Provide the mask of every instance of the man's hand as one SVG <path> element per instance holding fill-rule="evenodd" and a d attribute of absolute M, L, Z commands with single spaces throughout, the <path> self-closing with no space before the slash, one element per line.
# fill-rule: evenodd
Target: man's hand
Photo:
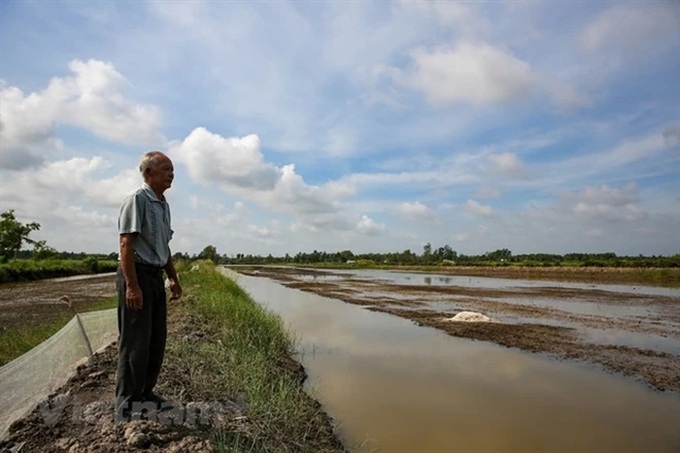
<path fill-rule="evenodd" d="M 171 292 L 171 295 L 170 300 L 176 300 L 182 297 L 182 289 L 179 283 L 176 279 L 169 278 L 169 288 Z"/>
<path fill-rule="evenodd" d="M 126 304 L 128 308 L 134 311 L 138 311 L 142 309 L 143 305 L 143 298 L 141 288 L 137 285 L 127 285 L 126 290 L 125 298 Z"/>

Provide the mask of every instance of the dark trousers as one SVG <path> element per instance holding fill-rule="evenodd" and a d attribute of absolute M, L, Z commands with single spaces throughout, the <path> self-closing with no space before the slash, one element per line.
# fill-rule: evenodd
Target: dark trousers
<path fill-rule="evenodd" d="M 125 303 L 126 284 L 120 266 L 117 272 L 119 351 L 116 391 L 116 411 L 120 414 L 124 409 L 129 408 L 136 402 L 141 402 L 152 393 L 161 369 L 166 345 L 167 331 L 167 310 L 165 286 L 161 270 L 136 265 L 137 279 L 143 294 L 143 308 L 139 311 L 130 310 Z"/>

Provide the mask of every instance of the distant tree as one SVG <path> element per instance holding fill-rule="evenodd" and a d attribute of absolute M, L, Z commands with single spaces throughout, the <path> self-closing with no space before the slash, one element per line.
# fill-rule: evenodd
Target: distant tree
<path fill-rule="evenodd" d="M 432 246 L 428 241 L 423 247 L 423 252 L 422 259 L 424 264 L 430 263 L 432 260 Z"/>
<path fill-rule="evenodd" d="M 187 253 L 177 252 L 172 255 L 172 258 L 174 262 L 185 261 L 189 261 L 190 257 L 191 256 Z"/>
<path fill-rule="evenodd" d="M 457 252 L 452 249 L 449 245 L 445 245 L 443 249 L 443 254 L 442 258 L 446 260 L 455 260 L 457 256 Z"/>
<path fill-rule="evenodd" d="M 344 250 L 340 252 L 339 253 L 339 257 L 342 262 L 346 262 L 354 259 L 354 255 L 351 250 Z"/>
<path fill-rule="evenodd" d="M 33 250 L 31 254 L 34 259 L 40 260 L 49 259 L 58 257 L 59 253 L 57 250 L 52 247 L 47 245 L 45 239 L 40 241 L 35 241 L 33 244 Z"/>
<path fill-rule="evenodd" d="M 207 245 L 198 256 L 199 259 L 208 259 L 216 263 L 218 262 L 218 256 L 216 247 L 211 245 Z"/>
<path fill-rule="evenodd" d="M 24 242 L 33 244 L 36 242 L 29 238 L 29 233 L 40 229 L 40 223 L 34 222 L 23 224 L 16 219 L 13 208 L 0 214 L 0 255 L 6 259 L 12 257 L 16 257 Z"/>
<path fill-rule="evenodd" d="M 409 249 L 406 249 L 398 255 L 398 264 L 412 264 L 416 262 L 417 260 L 417 255 Z"/>
<path fill-rule="evenodd" d="M 508 249 L 499 249 L 493 252 L 488 252 L 485 254 L 487 258 L 496 261 L 509 261 L 512 257 L 512 252 Z"/>

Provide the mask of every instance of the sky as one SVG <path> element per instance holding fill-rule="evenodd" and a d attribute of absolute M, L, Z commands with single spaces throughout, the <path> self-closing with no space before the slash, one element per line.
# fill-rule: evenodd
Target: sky
<path fill-rule="evenodd" d="M 5 1 L 0 2 L 0 210 L 14 209 L 18 220 L 42 225 L 31 237 L 61 251 L 108 253 L 118 251 L 117 218 L 122 199 L 143 183 L 137 167 L 142 154 L 152 149 L 166 152 L 175 164 L 175 182 L 166 193 L 172 212 L 174 234 L 171 251 L 195 254 L 212 244 L 219 254 L 285 255 L 311 251 L 400 252 L 408 249 L 420 255 L 428 242 L 435 249 L 447 245 L 460 254 L 474 255 L 505 248 L 516 254 L 530 253 L 613 252 L 619 255 L 670 255 L 680 253 L 680 1 L 670 1 L 284 1 Z"/>

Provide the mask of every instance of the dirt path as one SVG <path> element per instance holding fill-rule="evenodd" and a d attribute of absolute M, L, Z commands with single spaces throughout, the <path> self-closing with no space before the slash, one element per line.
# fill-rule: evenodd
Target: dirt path
<path fill-rule="evenodd" d="M 680 299 L 672 296 L 630 292 L 615 292 L 596 287 L 571 287 L 542 281 L 539 286 L 514 288 L 510 285 L 496 289 L 472 286 L 426 285 L 356 278 L 346 273 L 336 273 L 307 269 L 262 267 L 237 270 L 250 275 L 271 278 L 285 285 L 409 319 L 420 325 L 437 328 L 453 336 L 491 342 L 536 353 L 544 353 L 562 359 L 585 361 L 643 382 L 657 390 L 680 391 Z M 497 322 L 453 322 L 448 319 L 462 311 L 481 312 Z"/>

